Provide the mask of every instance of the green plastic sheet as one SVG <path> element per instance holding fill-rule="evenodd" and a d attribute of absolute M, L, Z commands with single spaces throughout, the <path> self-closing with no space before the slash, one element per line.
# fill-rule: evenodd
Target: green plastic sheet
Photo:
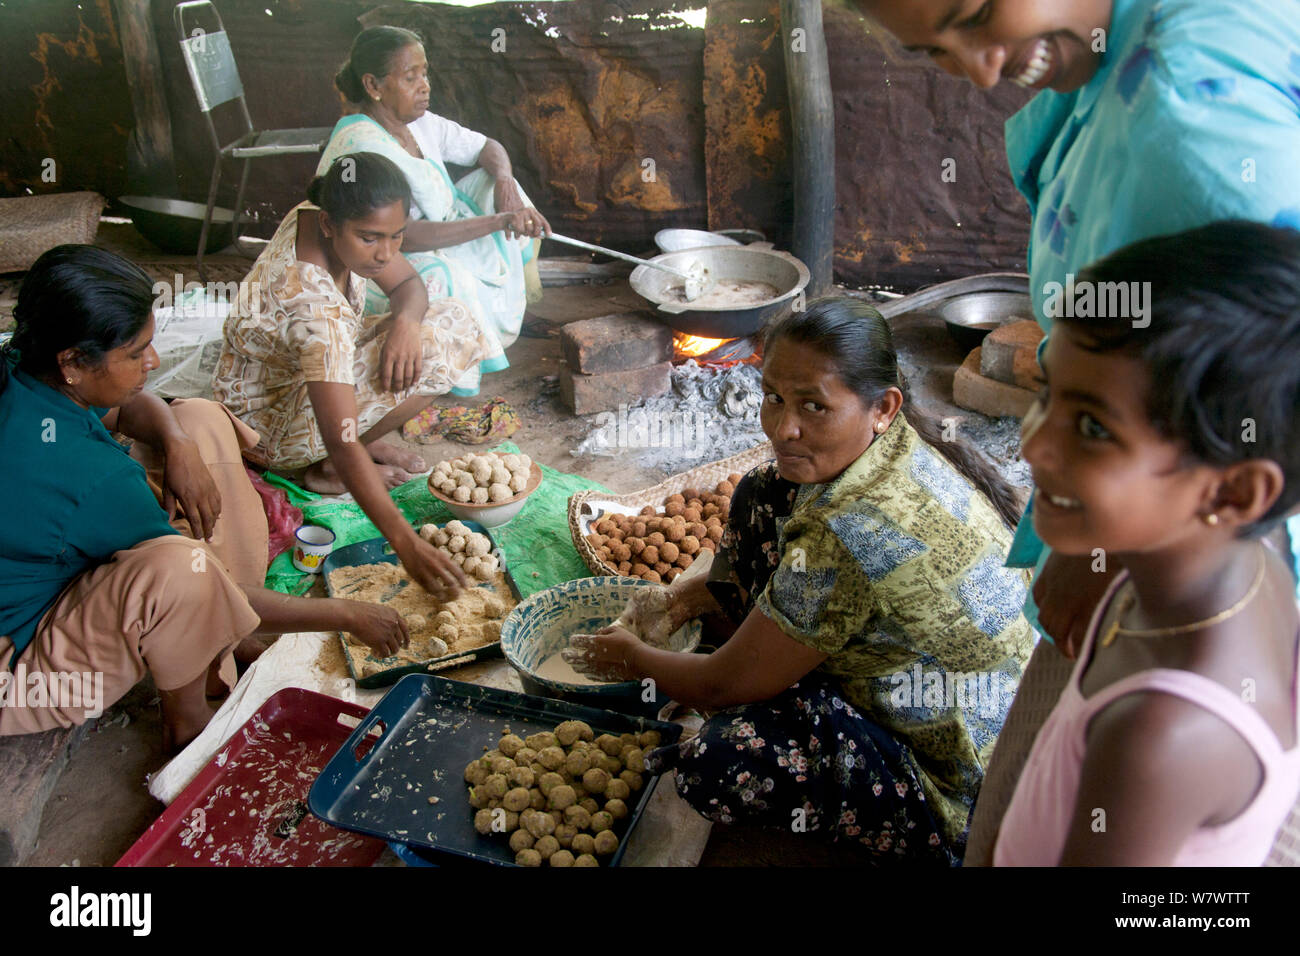
<path fill-rule="evenodd" d="M 544 479 L 517 516 L 505 525 L 490 530 L 505 558 L 506 564 L 524 597 L 562 582 L 591 575 L 574 546 L 567 520 L 568 499 L 576 492 L 588 489 L 609 492 L 604 486 L 577 475 L 562 472 L 540 464 Z M 335 549 L 380 536 L 379 531 L 355 502 L 326 499 L 268 471 L 264 476 L 269 483 L 285 490 L 291 503 L 302 510 L 305 523 L 328 528 L 336 534 Z M 390 492 L 399 509 L 413 526 L 429 523 L 441 524 L 455 517 L 428 491 L 426 477 L 415 478 Z M 300 596 L 310 589 L 316 576 L 302 573 L 293 567 L 289 550 L 272 561 L 266 577 L 266 588 Z M 507 441 L 492 450 L 501 453 L 519 453 L 519 447 Z"/>

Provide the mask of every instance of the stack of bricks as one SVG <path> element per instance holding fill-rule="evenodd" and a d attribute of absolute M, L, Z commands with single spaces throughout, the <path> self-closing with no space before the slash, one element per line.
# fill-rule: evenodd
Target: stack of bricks
<path fill-rule="evenodd" d="M 622 404 L 630 405 L 638 400 L 669 393 L 673 353 L 673 330 L 637 311 L 608 315 L 566 324 L 561 331 L 561 345 L 564 362 L 560 376 L 561 395 L 566 406 L 579 415 L 615 410 Z"/>
<path fill-rule="evenodd" d="M 954 400 L 957 405 L 993 417 L 1012 416 L 1022 419 L 1033 403 L 1040 387 L 1041 374 L 1035 353 L 1044 333 L 1033 320 L 1023 320 L 996 328 L 985 338 L 981 347 L 973 350 L 955 374 L 953 386 Z"/>

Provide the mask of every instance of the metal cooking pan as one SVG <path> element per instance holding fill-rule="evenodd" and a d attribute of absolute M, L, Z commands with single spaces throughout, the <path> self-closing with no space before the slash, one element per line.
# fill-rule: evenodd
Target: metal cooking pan
<path fill-rule="evenodd" d="M 670 291 L 678 283 L 670 275 L 654 268 L 639 266 L 632 272 L 629 280 L 633 290 L 657 306 L 657 318 L 680 332 L 704 337 L 726 339 L 752 335 L 774 316 L 789 309 L 791 300 L 807 286 L 811 276 L 806 266 L 791 254 L 774 250 L 765 242 L 742 247 L 722 246 L 694 249 L 660 255 L 650 260 L 683 270 L 696 260 L 704 264 L 714 281 L 754 280 L 768 283 L 782 291 L 773 298 L 746 308 L 720 308 L 698 307 L 682 301 Z"/>

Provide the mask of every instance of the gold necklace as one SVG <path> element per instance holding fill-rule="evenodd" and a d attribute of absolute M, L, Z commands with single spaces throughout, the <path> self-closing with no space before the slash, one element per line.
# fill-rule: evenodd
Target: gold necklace
<path fill-rule="evenodd" d="M 1245 608 L 1256 596 L 1263 582 L 1267 566 L 1264 550 L 1261 546 L 1259 553 L 1259 568 L 1253 582 L 1244 597 L 1229 608 L 1209 618 L 1186 625 L 1149 629 L 1132 629 L 1120 627 L 1120 621 L 1135 603 L 1131 592 L 1126 595 L 1114 620 L 1104 636 L 1101 647 L 1110 647 L 1119 633 L 1142 637 L 1164 636 L 1195 631 L 1221 622 L 1235 615 Z"/>

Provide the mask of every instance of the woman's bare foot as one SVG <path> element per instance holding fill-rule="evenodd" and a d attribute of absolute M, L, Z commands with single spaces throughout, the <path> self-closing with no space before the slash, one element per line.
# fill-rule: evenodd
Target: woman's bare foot
<path fill-rule="evenodd" d="M 419 454 L 382 441 L 374 441 L 366 446 L 373 460 L 377 463 L 396 466 L 407 472 L 412 476 L 427 472 L 431 468 Z"/>
<path fill-rule="evenodd" d="M 343 494 L 347 490 L 332 462 L 327 458 L 308 467 L 303 473 L 300 480 L 303 486 L 309 490 L 319 494 L 328 495 L 334 495 Z"/>
<path fill-rule="evenodd" d="M 376 467 L 389 490 L 395 489 L 411 480 L 415 476 L 404 469 L 396 465 L 376 463 Z"/>

